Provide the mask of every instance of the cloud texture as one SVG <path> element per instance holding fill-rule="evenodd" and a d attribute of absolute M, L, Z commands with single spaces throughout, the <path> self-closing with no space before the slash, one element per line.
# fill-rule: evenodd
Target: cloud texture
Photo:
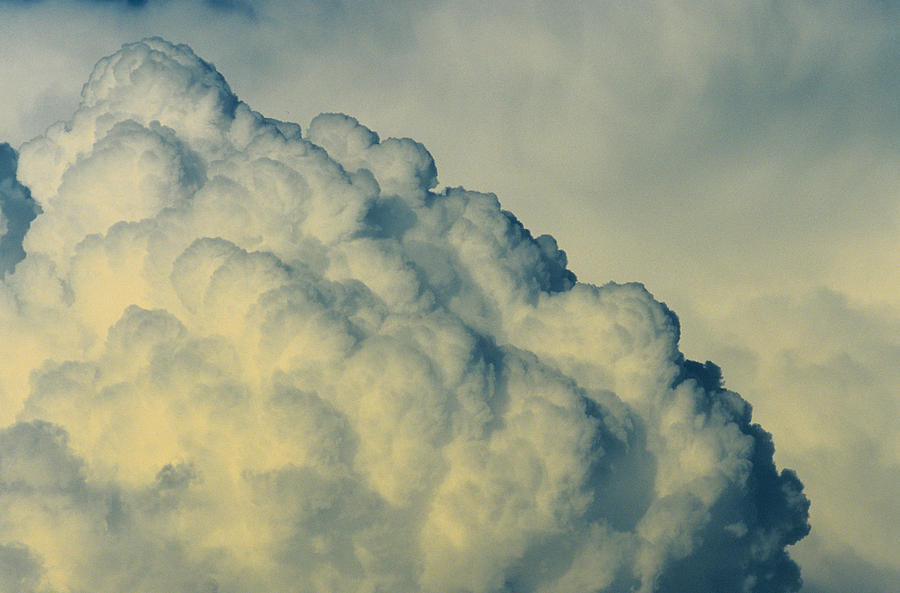
<path fill-rule="evenodd" d="M 424 146 L 410 139 L 385 139 L 343 114 L 321 114 L 307 128 L 263 117 L 238 100 L 219 73 L 184 46 L 148 38 L 98 62 L 74 115 L 3 159 L 2 200 L 5 223 L 0 321 L 8 337 L 0 345 L 0 578 L 5 591 L 43 593 L 354 591 L 466 592 L 711 591 L 779 592 L 799 589 L 799 571 L 784 550 L 807 533 L 807 501 L 794 473 L 775 469 L 770 435 L 751 422 L 750 405 L 723 386 L 718 366 L 687 361 L 678 349 L 677 317 L 638 284 L 594 286 L 577 282 L 552 236 L 534 237 L 490 195 L 454 188 L 437 192 L 436 164 Z"/>

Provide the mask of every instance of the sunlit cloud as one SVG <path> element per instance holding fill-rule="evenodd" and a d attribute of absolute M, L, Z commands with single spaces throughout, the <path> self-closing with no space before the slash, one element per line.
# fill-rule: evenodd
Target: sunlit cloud
<path fill-rule="evenodd" d="M 899 138 L 900 13 L 896 2 L 630 2 L 381 3 L 262 0 L 251 4 L 151 0 L 145 3 L 46 0 L 38 2 L 0 2 L 0 73 L 5 108 L 0 111 L 0 139 L 15 149 L 79 108 L 81 88 L 99 58 L 123 44 L 155 34 L 187 43 L 222 72 L 239 98 L 269 117 L 305 123 L 321 112 L 345 112 L 386 136 L 413 137 L 433 155 L 441 174 L 433 193 L 460 186 L 493 192 L 535 236 L 551 232 L 582 283 L 641 281 L 682 320 L 679 348 L 689 358 L 714 361 L 723 368 L 727 386 L 754 404 L 754 420 L 773 433 L 778 467 L 796 468 L 810 499 L 811 534 L 789 550 L 803 570 L 803 593 L 881 593 L 900 577 L 895 560 L 900 552 L 890 527 L 898 522 L 900 430 L 888 420 L 896 415 L 900 273 Z M 81 173 L 64 184 L 56 226 L 40 224 L 30 241 L 43 240 L 44 258 L 117 221 L 139 218 L 194 191 L 168 175 L 198 180 L 194 165 L 170 167 L 179 152 L 145 134 L 141 150 L 159 148 L 165 159 L 99 190 L 93 205 L 78 197 L 92 176 Z M 12 358 L 3 381 L 27 395 L 32 362 L 74 360 L 91 333 L 57 324 L 52 304 L 71 297 L 69 283 L 52 283 L 50 267 L 28 264 L 7 279 L 31 296 L 27 332 L 22 317 L 6 318 L 1 332 L 19 338 L 5 348 Z M 146 260 L 135 256 L 92 282 L 90 271 L 78 281 L 82 294 L 97 293 L 74 306 L 99 329 L 113 325 L 126 307 L 172 272 L 162 262 L 152 283 L 134 273 Z M 4 211 L 0 228 L 18 229 L 2 238 L 4 271 L 25 255 L 20 242 L 38 206 L 7 172 L 0 190 Z M 408 277 L 381 275 L 375 250 L 365 258 L 344 256 L 344 273 L 397 298 L 410 288 Z M 321 145 L 346 169 L 372 168 L 327 140 L 338 120 L 325 118 L 303 129 L 303 138 Z M 217 224 L 240 233 L 227 214 L 209 206 L 203 234 L 218 235 Z M 157 189 L 153 200 L 117 203 L 129 184 Z M 109 154 L 129 148 L 129 131 L 123 128 L 102 141 Z M 100 241 L 78 248 L 84 271 L 101 259 Z M 8 562 L 22 567 L 40 558 L 13 545 Z M 392 212 L 364 222 L 381 225 L 410 223 Z M 109 170 L 134 170 L 126 153 Z M 19 166 L 12 150 L 0 155 L 4 167 Z M 378 179 L 380 194 L 396 191 L 383 174 Z M 91 157 L 93 176 L 109 163 Z M 177 282 L 190 286 L 197 278 L 184 273 Z M 517 346 L 546 358 L 535 344 Z M 370 136 L 360 128 L 352 134 L 360 143 Z M 426 282 L 457 282 L 451 277 L 428 277 Z M 20 411 L 15 406 L 4 411 L 9 422 Z M 466 292 L 467 307 L 483 301 Z M 603 563 L 582 554 L 581 564 Z M 184 326 L 193 326 L 166 304 Z"/>
<path fill-rule="evenodd" d="M 344 114 L 319 115 L 307 128 L 262 117 L 237 98 L 217 70 L 186 47 L 154 38 L 127 46 L 96 64 L 74 116 L 20 147 L 15 199 L 38 211 L 21 243 L 24 256 L 3 279 L 2 398 L 8 426 L 0 434 L 0 541 L 9 589 L 17 591 L 472 591 L 707 591 L 714 587 L 751 591 L 794 591 L 800 586 L 799 570 L 784 549 L 807 534 L 807 501 L 795 473 L 775 469 L 771 436 L 751 421 L 750 405 L 723 386 L 719 367 L 689 361 L 678 351 L 679 319 L 638 284 L 579 284 L 552 236 L 535 237 L 491 195 L 456 188 L 436 192 L 438 169 L 424 145 L 409 139 L 384 139 Z"/>

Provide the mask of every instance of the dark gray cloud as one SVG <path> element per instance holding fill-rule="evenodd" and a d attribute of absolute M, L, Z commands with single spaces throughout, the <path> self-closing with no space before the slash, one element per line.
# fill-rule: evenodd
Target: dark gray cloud
<path fill-rule="evenodd" d="M 80 3 L 112 6 L 121 5 L 136 9 L 143 8 L 155 4 L 165 4 L 180 1 L 178 0 L 69 0 L 72 2 Z M 202 3 L 214 8 L 224 10 L 234 10 L 252 13 L 252 2 L 241 0 L 200 0 Z M 43 3 L 43 2 L 54 3 L 55 0 L 0 0 L 0 3 L 18 4 L 23 6 L 36 5 Z M 186 4 L 194 0 L 184 0 Z"/>
<path fill-rule="evenodd" d="M 40 210 L 36 203 L 31 199 L 29 190 L 16 181 L 16 172 L 18 159 L 15 151 L 7 143 L 1 143 L 0 148 L 0 275 L 11 272 L 15 265 L 25 257 L 22 242 L 31 222 Z"/>
<path fill-rule="evenodd" d="M 0 546 L 0 587 L 10 593 L 31 593 L 37 589 L 42 571 L 39 559 L 35 557 L 27 547 L 20 545 L 13 544 Z"/>

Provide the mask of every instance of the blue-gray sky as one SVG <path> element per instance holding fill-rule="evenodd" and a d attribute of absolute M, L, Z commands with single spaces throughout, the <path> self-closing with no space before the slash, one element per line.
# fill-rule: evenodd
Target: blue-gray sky
<path fill-rule="evenodd" d="M 774 435 L 778 465 L 796 469 L 811 499 L 812 533 L 791 552 L 801 564 L 807 593 L 882 592 L 900 580 L 896 528 L 900 520 L 900 431 L 893 420 L 900 416 L 900 37 L 900 6 L 895 2 L 526 2 L 461 3 L 251 2 L 102 2 L 45 0 L 38 2 L 0 2 L 0 139 L 16 147 L 76 110 L 81 89 L 96 61 L 126 43 L 153 34 L 186 43 L 220 70 L 240 99 L 267 116 L 306 124 L 319 112 L 347 112 L 382 136 L 412 137 L 426 146 L 436 160 L 439 184 L 493 192 L 532 232 L 553 234 L 581 282 L 639 281 L 681 317 L 682 350 L 693 359 L 714 361 L 724 369 L 725 383 L 754 404 L 755 419 Z"/>

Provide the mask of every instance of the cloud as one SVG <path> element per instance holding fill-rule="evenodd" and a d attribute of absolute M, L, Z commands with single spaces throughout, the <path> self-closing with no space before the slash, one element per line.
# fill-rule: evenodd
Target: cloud
<path fill-rule="evenodd" d="M 579 284 L 552 236 L 535 237 L 491 195 L 454 188 L 438 191 L 435 162 L 421 143 L 408 139 L 382 139 L 350 116 L 320 115 L 307 128 L 266 118 L 236 98 L 222 76 L 188 47 L 153 38 L 127 45 L 95 66 L 74 116 L 21 147 L 14 174 L 40 208 L 23 239 L 25 256 L 1 282 L 0 317 L 13 338 L 0 344 L 0 393 L 7 426 L 0 433 L 0 574 L 21 591 L 180 592 L 384 590 L 407 591 L 795 591 L 800 585 L 799 570 L 784 549 L 806 535 L 808 502 L 794 473 L 775 469 L 771 437 L 751 420 L 750 404 L 724 388 L 718 367 L 689 361 L 678 351 L 678 318 L 639 284 Z"/>
<path fill-rule="evenodd" d="M 129 11 L 120 3 L 54 1 L 28 5 L 0 4 L 5 33 L 0 39 L 5 110 L 0 111 L 0 129 L 16 148 L 58 119 L 69 119 L 95 59 L 124 42 L 155 34 L 186 41 L 220 68 L 239 97 L 268 115 L 304 123 L 320 111 L 345 111 L 373 128 L 422 141 L 439 162 L 443 184 L 488 188 L 531 229 L 555 234 L 582 281 L 640 280 L 678 312 L 685 325 L 679 346 L 688 357 L 716 360 L 726 371 L 728 386 L 754 402 L 754 418 L 774 433 L 779 464 L 797 469 L 812 500 L 813 534 L 793 549 L 811 591 L 842 591 L 831 575 L 835 557 L 859 556 L 861 562 L 844 564 L 846 582 L 871 582 L 865 565 L 889 574 L 894 560 L 884 536 L 883 501 L 898 497 L 894 458 L 870 443 L 895 443 L 896 432 L 879 420 L 859 429 L 897 388 L 892 366 L 883 365 L 891 340 L 849 353 L 852 366 L 841 363 L 838 346 L 829 346 L 835 367 L 819 351 L 819 343 L 896 325 L 898 288 L 897 145 L 898 3 L 784 3 L 632 2 L 626 8 L 606 3 L 391 3 L 375 9 L 352 3 L 257 2 L 255 22 L 238 11 L 215 11 L 202 3 L 164 2 Z M 821 290 L 845 299 L 850 310 L 866 312 L 867 322 L 829 306 L 814 317 L 800 311 Z M 770 327 L 754 308 L 766 300 L 781 305 L 766 310 L 792 332 Z M 824 441 L 827 433 L 840 445 L 800 455 L 811 442 Z M 17 282 L 39 283 L 44 270 L 33 266 Z M 841 459 L 841 471 L 823 472 L 822 459 Z M 14 354 L 19 360 L 39 355 L 20 343 Z M 27 385 L 28 364 L 8 370 Z M 73 345 L 83 337 L 74 331 L 59 338 Z M 58 332 L 39 315 L 48 335 Z"/>
<path fill-rule="evenodd" d="M 225 11 L 238 10 L 246 13 L 252 16 L 253 12 L 252 4 L 243 0 L 203 0 L 203 4 L 216 9 Z M 165 0 L 162 2 L 153 2 L 150 0 L 78 0 L 86 4 L 95 4 L 103 6 L 107 6 L 124 5 L 128 8 L 137 10 L 155 4 L 163 4 L 171 0 Z M 35 5 L 44 1 L 42 0 L 2 0 L 6 3 L 27 6 Z"/>
<path fill-rule="evenodd" d="M 891 494 L 900 476 L 900 432 L 890 420 L 898 414 L 897 385 L 900 380 L 895 362 L 900 354 L 900 320 L 892 310 L 852 303 L 846 296 L 826 289 L 794 297 L 767 297 L 745 300 L 734 310 L 723 310 L 713 321 L 731 333 L 726 341 L 712 342 L 707 348 L 730 372 L 732 384 L 742 384 L 745 395 L 755 403 L 758 418 L 779 437 L 778 462 L 805 469 L 802 474 L 807 493 L 814 502 L 811 510 L 812 536 L 796 547 L 795 553 L 816 591 L 836 591 L 853 581 L 860 590 L 878 591 L 890 579 L 899 549 L 891 527 L 900 519 Z"/>
<path fill-rule="evenodd" d="M 23 238 L 38 211 L 37 206 L 31 198 L 29 190 L 17 182 L 16 175 L 18 154 L 6 143 L 0 145 L 0 275 L 11 272 L 15 266 L 25 255 L 22 245 Z"/>

